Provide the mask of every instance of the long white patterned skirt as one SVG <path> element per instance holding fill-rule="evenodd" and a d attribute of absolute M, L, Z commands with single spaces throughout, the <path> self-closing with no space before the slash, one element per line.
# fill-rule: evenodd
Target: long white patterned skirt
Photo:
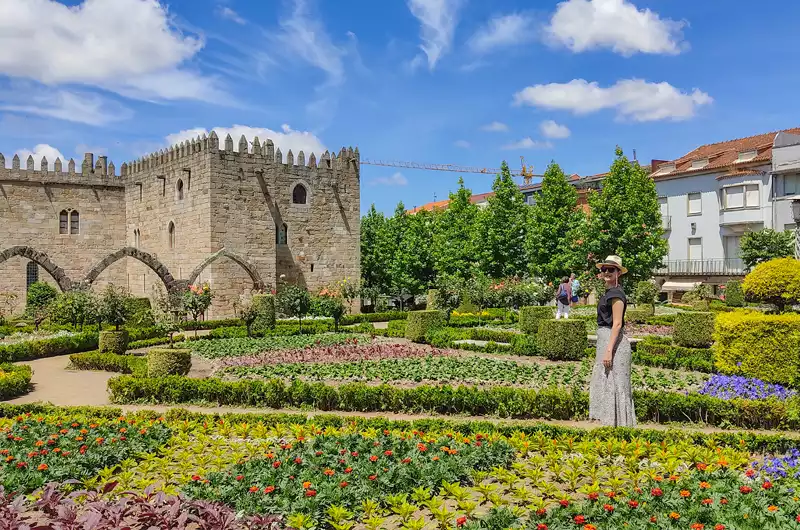
<path fill-rule="evenodd" d="M 631 382 L 631 367 L 632 357 L 631 346 L 628 338 L 621 333 L 618 339 L 611 368 L 606 368 L 603 363 L 603 358 L 611 337 L 611 329 L 606 327 L 599 327 L 597 333 L 596 357 L 591 380 L 589 394 L 589 419 L 598 420 L 604 425 L 613 426 L 636 427 L 636 416 L 632 397 Z"/>

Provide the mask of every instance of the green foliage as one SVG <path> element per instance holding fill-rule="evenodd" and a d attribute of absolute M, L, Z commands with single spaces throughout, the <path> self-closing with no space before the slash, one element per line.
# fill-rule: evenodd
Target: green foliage
<path fill-rule="evenodd" d="M 192 321 L 182 321 L 177 324 L 177 328 L 181 330 L 215 329 L 221 327 L 240 326 L 244 324 L 242 320 L 238 319 L 221 319 L 217 320 L 207 320 L 198 322 Z"/>
<path fill-rule="evenodd" d="M 575 266 L 588 271 L 595 271 L 595 264 L 613 254 L 619 255 L 628 270 L 625 280 L 633 282 L 649 279 L 653 271 L 659 267 L 668 250 L 668 243 L 662 236 L 662 220 L 655 184 L 648 174 L 647 169 L 627 159 L 619 146 L 616 150 L 616 158 L 603 182 L 602 190 L 598 192 L 589 192 L 588 199 L 591 214 L 573 236 L 576 252 L 581 258 Z"/>
<path fill-rule="evenodd" d="M 366 216 L 362 217 L 360 226 L 361 234 L 361 270 L 363 286 L 368 289 L 376 289 L 378 293 L 388 292 L 389 282 L 389 272 L 386 267 L 392 253 L 388 230 L 388 222 L 384 215 L 376 210 L 375 205 L 372 204 Z"/>
<path fill-rule="evenodd" d="M 98 334 L 94 332 L 85 332 L 64 336 L 60 336 L 48 339 L 36 340 L 0 345 L 0 362 L 16 362 L 92 350 L 97 349 L 98 345 Z"/>
<path fill-rule="evenodd" d="M 747 299 L 773 304 L 782 312 L 787 305 L 794 305 L 800 303 L 800 261 L 793 258 L 779 258 L 759 264 L 745 277 L 742 286 Z"/>
<path fill-rule="evenodd" d="M 759 312 L 743 311 L 728 312 L 717 315 L 714 336 L 714 350 L 717 368 L 724 373 L 739 374 L 757 378 L 770 383 L 797 384 L 800 380 L 800 314 L 766 315 Z"/>
<path fill-rule="evenodd" d="M 97 320 L 97 303 L 89 291 L 75 289 L 59 294 L 51 304 L 49 317 L 52 322 L 63 324 L 71 324 L 74 329 L 82 328 L 84 324 L 91 323 Z"/>
<path fill-rule="evenodd" d="M 128 331 L 123 329 L 122 330 L 108 331 L 101 331 L 99 335 L 99 352 L 109 352 L 119 354 L 124 354 L 127 349 L 129 338 Z"/>
<path fill-rule="evenodd" d="M 413 342 L 423 342 L 426 334 L 430 331 L 445 325 L 445 315 L 441 311 L 433 310 L 427 310 L 425 311 L 414 311 L 410 312 L 407 321 L 405 338 Z"/>
<path fill-rule="evenodd" d="M 447 320 L 452 312 L 461 305 L 464 295 L 465 289 L 464 282 L 461 278 L 454 276 L 441 276 L 437 278 L 437 289 L 433 290 L 435 294 L 433 298 L 434 304 L 426 308 L 443 311 Z"/>
<path fill-rule="evenodd" d="M 643 308 L 638 307 L 634 309 L 627 309 L 625 313 L 625 322 L 640 324 L 646 323 L 649 318 L 653 316 L 653 310 L 652 306 Z"/>
<path fill-rule="evenodd" d="M 742 287 L 742 282 L 738 280 L 729 280 L 726 284 L 724 294 L 725 292 L 725 304 L 729 307 L 743 307 L 745 304 L 745 298 L 744 291 Z"/>
<path fill-rule="evenodd" d="M 536 203 L 530 208 L 527 228 L 526 251 L 530 265 L 530 272 L 548 281 L 556 282 L 565 276 L 569 276 L 574 259 L 572 255 L 573 245 L 570 235 L 582 222 L 583 214 L 577 204 L 577 192 L 574 186 L 569 183 L 567 177 L 558 164 L 551 161 L 543 175 L 541 192 L 536 196 Z"/>
<path fill-rule="evenodd" d="M 292 284 L 283 284 L 280 288 L 277 293 L 275 302 L 278 310 L 282 313 L 288 316 L 297 318 L 302 328 L 302 318 L 308 314 L 311 308 L 312 302 L 311 296 L 307 289 L 298 285 Z"/>
<path fill-rule="evenodd" d="M 366 313 L 350 315 L 347 315 L 342 318 L 341 325 L 347 325 L 365 322 L 388 322 L 396 320 L 404 320 L 408 317 L 408 312 L 400 311 L 387 311 L 389 312 L 375 313 Z"/>
<path fill-rule="evenodd" d="M 113 284 L 109 284 L 103 291 L 99 303 L 101 316 L 104 321 L 115 326 L 117 330 L 126 323 L 133 313 L 132 299 L 128 293 L 124 288 L 114 286 Z"/>
<path fill-rule="evenodd" d="M 633 363 L 637 364 L 672 369 L 684 369 L 709 373 L 714 372 L 714 356 L 712 350 L 708 348 L 688 348 L 673 344 L 672 339 L 668 337 L 647 336 L 638 343 L 633 353 Z"/>
<path fill-rule="evenodd" d="M 334 330 L 338 331 L 340 321 L 346 310 L 343 299 L 335 293 L 322 294 L 322 293 L 315 298 L 316 304 L 320 311 L 322 316 L 328 316 L 334 320 Z"/>
<path fill-rule="evenodd" d="M 455 277 L 465 281 L 471 278 L 477 267 L 477 254 L 480 243 L 476 239 L 476 226 L 478 215 L 478 206 L 472 203 L 470 199 L 472 194 L 471 190 L 464 187 L 463 179 L 459 176 L 457 192 L 449 194 L 449 201 L 447 208 L 437 214 L 435 228 L 431 242 L 434 266 L 437 276 Z"/>
<path fill-rule="evenodd" d="M 406 294 L 415 296 L 423 293 L 434 278 L 433 261 L 431 253 L 431 240 L 433 236 L 435 222 L 434 214 L 426 210 L 422 210 L 413 215 L 407 214 L 401 201 L 397 206 L 393 217 L 388 220 L 387 227 L 389 249 L 388 260 L 382 265 L 388 270 L 388 292 L 394 295 Z"/>
<path fill-rule="evenodd" d="M 637 283 L 633 293 L 632 299 L 636 305 L 651 305 L 655 303 L 659 293 L 659 289 L 653 281 L 649 280 L 644 280 Z"/>
<path fill-rule="evenodd" d="M 706 348 L 712 345 L 713 339 L 715 317 L 714 313 L 697 311 L 691 312 L 678 313 L 676 316 L 673 335 L 675 341 L 678 345 L 691 348 Z"/>
<path fill-rule="evenodd" d="M 26 298 L 26 312 L 32 314 L 37 310 L 46 308 L 58 297 L 58 291 L 54 286 L 42 281 L 37 281 L 28 286 Z"/>
<path fill-rule="evenodd" d="M 0 400 L 9 400 L 20 396 L 28 392 L 32 375 L 32 370 L 30 366 L 26 365 L 18 365 L 7 363 L 0 363 Z"/>
<path fill-rule="evenodd" d="M 480 243 L 477 252 L 480 257 L 480 268 L 489 277 L 495 279 L 524 275 L 528 268 L 525 253 L 525 245 L 528 209 L 523 195 L 513 180 L 506 161 L 501 164 L 501 173 L 497 175 L 492 187 L 493 195 L 488 198 L 488 206 L 479 212 L 477 227 L 477 232 L 480 236 Z"/>
<path fill-rule="evenodd" d="M 548 306 L 524 306 L 520 308 L 519 317 L 519 327 L 524 333 L 531 334 L 535 334 L 538 332 L 540 322 L 544 320 L 549 320 L 554 318 L 554 311 L 552 307 Z"/>
<path fill-rule="evenodd" d="M 256 334 L 275 328 L 276 322 L 275 297 L 270 294 L 257 294 L 252 297 L 251 307 L 254 314 L 254 319 L 251 325 L 251 331 Z"/>
<path fill-rule="evenodd" d="M 439 293 L 438 289 L 429 289 L 427 294 L 426 301 L 426 305 L 427 309 L 432 310 L 439 310 L 443 309 L 439 305 Z"/>
<path fill-rule="evenodd" d="M 147 377 L 162 377 L 172 375 L 184 375 L 188 374 L 191 368 L 191 350 L 174 348 L 162 349 L 153 348 L 147 352 Z"/>
<path fill-rule="evenodd" d="M 161 336 L 145 339 L 135 340 L 137 341 L 129 340 L 127 350 L 132 350 L 165 344 L 170 344 L 174 342 L 183 342 L 186 338 L 183 334 L 173 335 L 173 338 Z"/>
<path fill-rule="evenodd" d="M 131 315 L 129 319 L 130 324 L 137 327 L 151 327 L 155 326 L 154 313 L 150 299 L 146 297 L 131 297 L 130 301 L 131 309 Z"/>
<path fill-rule="evenodd" d="M 187 290 L 182 293 L 182 308 L 189 313 L 196 323 L 200 316 L 204 314 L 210 306 L 212 302 L 213 294 L 209 285 L 206 283 L 202 285 L 189 285 Z"/>
<path fill-rule="evenodd" d="M 537 350 L 539 354 L 551 360 L 579 360 L 583 358 L 588 342 L 585 321 L 573 319 L 541 320 L 536 337 Z"/>
<path fill-rule="evenodd" d="M 125 374 L 133 374 L 142 377 L 147 376 L 147 360 L 145 357 L 130 355 L 122 355 L 108 352 L 104 353 L 97 351 L 89 351 L 91 352 L 78 353 L 70 355 L 71 368 L 79 370 L 88 370 L 113 372 Z"/>
<path fill-rule="evenodd" d="M 210 359 L 239 356 L 284 349 L 302 349 L 316 345 L 321 346 L 351 343 L 360 340 L 369 342 L 369 338 L 362 335 L 343 333 L 336 334 L 327 333 L 318 335 L 279 335 L 260 338 L 253 338 L 243 337 L 214 339 L 194 340 L 186 343 L 186 347 L 201 356 Z M 241 332 L 243 336 L 245 331 L 242 327 Z"/>
<path fill-rule="evenodd" d="M 742 237 L 740 243 L 740 256 L 744 263 L 745 267 L 749 270 L 761 263 L 769 261 L 777 258 L 793 257 L 794 249 L 794 231 L 777 232 L 771 228 L 766 228 L 759 231 L 745 233 Z"/>

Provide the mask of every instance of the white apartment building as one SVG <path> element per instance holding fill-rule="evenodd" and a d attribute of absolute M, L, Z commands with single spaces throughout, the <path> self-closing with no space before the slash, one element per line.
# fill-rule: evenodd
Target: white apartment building
<path fill-rule="evenodd" d="M 669 243 L 669 253 L 657 277 L 663 283 L 661 290 L 677 296 L 701 282 L 716 286 L 733 277 L 743 277 L 744 269 L 739 253 L 741 236 L 746 232 L 769 228 L 781 231 L 795 228 L 790 201 L 800 193 L 800 128 L 701 146 L 673 161 L 654 160 L 651 166 L 661 205 L 665 236 Z"/>

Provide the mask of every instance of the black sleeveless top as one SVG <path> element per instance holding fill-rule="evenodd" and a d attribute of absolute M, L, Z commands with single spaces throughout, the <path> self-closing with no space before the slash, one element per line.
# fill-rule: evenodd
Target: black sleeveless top
<path fill-rule="evenodd" d="M 599 327 L 612 327 L 613 322 L 612 303 L 613 299 L 621 299 L 624 305 L 623 310 L 623 327 L 624 325 L 624 318 L 627 307 L 627 299 L 623 289 L 619 286 L 609 288 L 606 292 L 600 299 L 597 308 L 597 323 Z"/>

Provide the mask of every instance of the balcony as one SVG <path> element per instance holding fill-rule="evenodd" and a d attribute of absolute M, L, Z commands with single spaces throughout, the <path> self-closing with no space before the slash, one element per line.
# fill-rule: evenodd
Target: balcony
<path fill-rule="evenodd" d="M 762 224 L 764 219 L 763 209 L 759 208 L 740 208 L 736 209 L 720 210 L 719 219 L 719 225 L 755 225 Z"/>
<path fill-rule="evenodd" d="M 664 262 L 664 266 L 656 270 L 655 274 L 663 276 L 714 276 L 745 275 L 745 269 L 743 261 L 739 258 L 720 258 L 718 259 L 682 260 L 672 260 Z"/>
<path fill-rule="evenodd" d="M 662 215 L 662 227 L 664 231 L 668 231 L 671 230 L 671 224 L 672 216 L 668 215 Z"/>

